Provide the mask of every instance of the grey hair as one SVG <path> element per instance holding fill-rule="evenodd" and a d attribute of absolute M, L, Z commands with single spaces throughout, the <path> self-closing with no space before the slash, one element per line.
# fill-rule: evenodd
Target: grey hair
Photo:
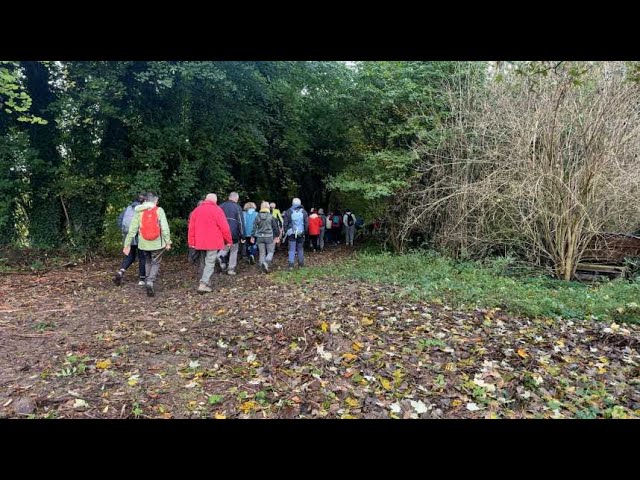
<path fill-rule="evenodd" d="M 215 202 L 213 203 L 217 203 L 217 195 L 214 193 L 209 193 L 208 195 L 207 193 L 205 200 Z"/>
<path fill-rule="evenodd" d="M 229 200 L 236 201 L 239 199 L 239 195 L 238 193 L 234 191 L 229 194 Z"/>
<path fill-rule="evenodd" d="M 292 201 L 292 206 L 300 206 L 301 204 L 301 200 L 298 198 L 294 198 Z"/>

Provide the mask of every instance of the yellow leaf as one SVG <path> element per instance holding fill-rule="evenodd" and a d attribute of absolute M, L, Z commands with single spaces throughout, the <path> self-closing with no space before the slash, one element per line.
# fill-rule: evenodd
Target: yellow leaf
<path fill-rule="evenodd" d="M 96 367 L 99 369 L 106 369 L 110 367 L 111 365 L 111 360 L 109 359 L 106 360 L 97 362 Z"/>
<path fill-rule="evenodd" d="M 399 369 L 398 369 L 394 371 L 393 376 L 395 380 L 395 385 L 398 386 L 400 385 L 403 375 L 402 371 Z"/>
<path fill-rule="evenodd" d="M 358 418 L 354 416 L 349 414 L 343 414 L 341 417 L 341 419 L 355 419 Z"/>
<path fill-rule="evenodd" d="M 452 405 L 453 407 L 457 407 L 461 405 L 462 403 L 462 401 L 458 399 L 454 400 L 453 399 Z"/>
<path fill-rule="evenodd" d="M 374 322 L 373 320 L 367 317 L 363 317 L 361 321 L 361 322 L 363 326 L 368 326 L 373 324 Z"/>
<path fill-rule="evenodd" d="M 391 384 L 389 380 L 383 378 L 379 378 L 381 385 L 382 383 L 383 388 L 387 390 L 391 390 Z"/>
<path fill-rule="evenodd" d="M 214 414 L 214 418 L 217 419 L 226 419 L 226 415 L 224 415 L 224 413 L 217 412 Z"/>
<path fill-rule="evenodd" d="M 128 381 L 128 385 L 133 386 L 135 386 L 138 382 L 138 380 L 136 379 L 129 379 Z"/>
<path fill-rule="evenodd" d="M 357 355 L 355 355 L 350 353 L 346 353 L 342 355 L 344 356 L 345 361 L 349 362 L 354 360 L 358 358 Z"/>
<path fill-rule="evenodd" d="M 359 404 L 357 400 L 353 398 L 349 397 L 344 401 L 346 402 L 350 407 L 355 408 L 359 406 Z"/>
<path fill-rule="evenodd" d="M 454 363 L 447 363 L 445 366 L 445 370 L 448 371 L 455 371 L 456 367 L 456 364 Z"/>
<path fill-rule="evenodd" d="M 258 406 L 258 404 L 254 401 L 252 400 L 242 403 L 239 408 L 243 413 L 247 413 L 251 411 L 252 410 L 257 410 Z"/>
<path fill-rule="evenodd" d="M 523 358 L 527 358 L 529 356 L 525 350 L 521 348 L 517 350 L 518 355 L 522 357 Z"/>
<path fill-rule="evenodd" d="M 352 345 L 353 350 L 357 352 L 361 350 L 363 346 L 363 344 L 359 342 L 355 341 Z"/>
<path fill-rule="evenodd" d="M 320 325 L 320 328 L 323 333 L 326 333 L 328 330 L 328 326 L 327 322 L 323 321 L 322 321 Z"/>
<path fill-rule="evenodd" d="M 220 316 L 224 314 L 225 313 L 225 309 L 224 308 L 220 308 L 219 310 L 215 312 L 216 317 L 217 316 Z"/>

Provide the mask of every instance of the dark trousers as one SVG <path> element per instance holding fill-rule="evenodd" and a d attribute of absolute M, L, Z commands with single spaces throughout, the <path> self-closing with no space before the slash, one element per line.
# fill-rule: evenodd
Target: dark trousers
<path fill-rule="evenodd" d="M 138 250 L 137 245 L 131 245 L 129 254 L 123 260 L 120 267 L 120 270 L 127 270 L 135 261 L 138 255 L 139 273 L 139 279 L 145 279 L 145 263 L 144 252 Z"/>
<path fill-rule="evenodd" d="M 310 245 L 313 250 L 316 251 L 319 249 L 319 235 L 310 235 Z"/>

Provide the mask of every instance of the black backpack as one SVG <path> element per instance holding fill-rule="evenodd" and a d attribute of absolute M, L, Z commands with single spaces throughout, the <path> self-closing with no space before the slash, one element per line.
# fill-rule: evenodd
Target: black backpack
<path fill-rule="evenodd" d="M 349 214 L 348 217 L 347 224 L 348 226 L 352 226 L 356 223 L 355 222 L 353 214 Z"/>

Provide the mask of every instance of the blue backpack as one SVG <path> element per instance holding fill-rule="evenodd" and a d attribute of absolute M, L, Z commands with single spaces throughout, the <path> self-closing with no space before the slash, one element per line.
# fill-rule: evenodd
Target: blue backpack
<path fill-rule="evenodd" d="M 291 234 L 297 237 L 304 234 L 304 216 L 301 208 L 299 208 L 291 211 Z"/>

